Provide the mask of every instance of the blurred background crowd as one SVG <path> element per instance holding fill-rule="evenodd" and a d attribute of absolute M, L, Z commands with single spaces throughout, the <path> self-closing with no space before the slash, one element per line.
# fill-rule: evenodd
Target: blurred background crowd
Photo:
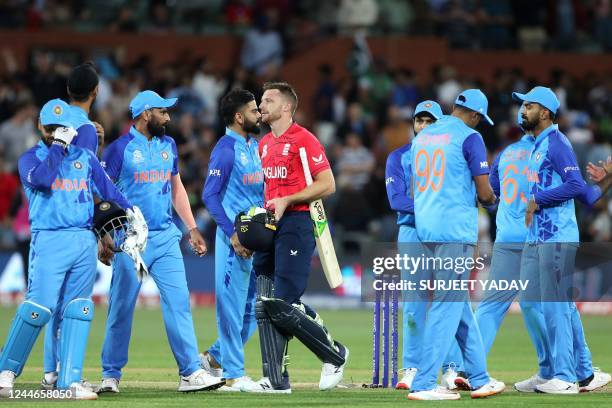
<path fill-rule="evenodd" d="M 476 49 L 527 48 L 603 52 L 612 49 L 612 19 L 610 1 L 482 0 L 463 1 L 443 0 L 353 0 L 331 1 L 247 0 L 117 1 L 8 0 L 0 3 L 0 28 L 38 30 L 50 27 L 80 31 L 228 33 L 243 37 L 242 48 L 233 68 L 222 72 L 209 58 L 178 54 L 176 60 L 155 68 L 147 54 L 128 64 L 120 48 L 111 53 L 90 55 L 100 75 L 99 93 L 90 117 L 103 125 L 107 144 L 128 131 L 131 121 L 128 111 L 129 100 L 140 90 L 153 89 L 167 97 L 180 97 L 167 133 L 176 139 L 181 157 L 181 174 L 199 225 L 212 245 L 215 227 L 200 198 L 211 149 L 224 130 L 217 113 L 220 97 L 237 86 L 253 91 L 259 101 L 263 82 L 279 78 L 280 67 L 292 54 L 326 36 L 340 34 L 355 35 L 355 48 L 346 62 L 349 75 L 340 75 L 326 63 L 318 67 L 319 79 L 313 100 L 301 100 L 295 120 L 313 131 L 325 146 L 336 176 L 337 193 L 326 202 L 337 238 L 343 243 L 339 251 L 372 241 L 395 241 L 395 218 L 386 201 L 384 177 L 385 160 L 390 151 L 408 142 L 413 135 L 412 115 L 415 105 L 423 99 L 435 99 L 448 114 L 456 96 L 463 88 L 480 87 L 489 98 L 489 114 L 496 123 L 494 127 L 479 126 L 492 161 L 499 151 L 522 135 L 516 122 L 517 106 L 511 99 L 512 91 L 525 92 L 537 83 L 526 70 L 514 67 L 498 70 L 493 83 L 484 83 L 477 73 L 461 76 L 453 65 L 435 65 L 427 75 L 417 75 L 408 67 L 393 66 L 369 50 L 364 36 L 371 34 L 447 35 L 451 47 Z M 20 154 L 38 141 L 36 123 L 38 110 L 47 99 L 66 97 L 66 77 L 72 66 L 51 53 L 35 52 L 26 65 L 20 65 L 8 49 L 0 50 L 0 178 L 0 244 L 6 248 L 18 244 L 22 228 L 13 221 L 20 210 L 20 189 L 15 165 Z M 612 73 L 576 77 L 561 69 L 551 70 L 546 85 L 554 89 L 562 103 L 559 126 L 572 142 L 582 170 L 589 161 L 596 163 L 612 154 Z M 610 200 L 602 200 L 594 209 L 578 208 L 582 240 L 610 241 Z M 495 216 L 481 209 L 481 241 L 495 239 Z"/>

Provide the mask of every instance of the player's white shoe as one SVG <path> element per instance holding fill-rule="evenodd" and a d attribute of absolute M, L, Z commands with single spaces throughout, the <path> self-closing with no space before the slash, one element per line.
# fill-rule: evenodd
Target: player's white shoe
<path fill-rule="evenodd" d="M 400 381 L 396 384 L 396 389 L 401 390 L 408 390 L 411 388 L 412 384 L 417 372 L 417 368 L 409 368 L 404 370 L 404 374 Z"/>
<path fill-rule="evenodd" d="M 199 369 L 190 375 L 185 377 L 181 375 L 178 390 L 180 392 L 192 392 L 213 390 L 219 388 L 225 384 L 225 380 L 221 378 L 211 376 L 210 374 L 203 369 Z"/>
<path fill-rule="evenodd" d="M 225 392 L 239 392 L 243 391 L 243 389 L 247 388 L 251 388 L 256 384 L 251 378 L 247 376 L 243 376 L 235 379 L 226 379 L 226 384 L 218 389 L 218 391 Z"/>
<path fill-rule="evenodd" d="M 579 392 L 588 392 L 596 390 L 605 386 L 612 381 L 612 376 L 608 373 L 603 372 L 596 368 L 594 368 L 593 377 L 589 382 L 583 381 L 579 382 Z"/>
<path fill-rule="evenodd" d="M 472 389 L 471 385 L 469 381 L 468 376 L 465 372 L 461 371 L 458 371 L 455 378 L 454 383 L 456 386 L 458 390 L 467 391 L 471 391 Z"/>
<path fill-rule="evenodd" d="M 119 393 L 119 382 L 120 380 L 116 378 L 103 378 L 100 385 L 99 386 L 96 390 L 97 394 L 109 392 L 110 393 Z"/>
<path fill-rule="evenodd" d="M 343 377 L 343 372 L 346 365 L 348 361 L 349 355 L 349 349 L 344 345 L 345 355 L 344 357 L 345 361 L 341 366 L 335 366 L 329 363 L 324 363 L 322 369 L 319 385 L 319 389 L 323 391 L 331 389 L 335 387 L 339 384 Z"/>
<path fill-rule="evenodd" d="M 291 388 L 289 387 L 285 389 L 274 389 L 272 386 L 270 381 L 268 377 L 262 377 L 259 381 L 255 382 L 248 388 L 246 387 L 242 389 L 243 392 L 262 393 L 285 394 L 291 394 Z"/>
<path fill-rule="evenodd" d="M 199 355 L 200 361 L 202 368 L 208 372 L 211 376 L 220 378 L 223 377 L 223 369 L 221 368 L 213 368 L 210 359 L 210 354 L 208 353 L 200 353 Z"/>
<path fill-rule="evenodd" d="M 471 392 L 471 398 L 475 399 L 478 398 L 484 398 L 501 393 L 505 390 L 505 384 L 502 382 L 490 377 L 490 381 L 486 384 L 479 388 Z"/>
<path fill-rule="evenodd" d="M 453 368 L 449 368 L 442 374 L 441 384 L 449 390 L 455 390 L 457 387 L 455 383 L 455 379 L 457 378 L 457 373 Z"/>
<path fill-rule="evenodd" d="M 76 382 L 71 384 L 70 389 L 71 394 L 70 395 L 70 399 L 81 400 L 94 400 L 98 399 L 98 394 L 85 387 L 81 382 Z"/>
<path fill-rule="evenodd" d="M 408 399 L 413 400 L 456 400 L 460 399 L 460 394 L 449 390 L 445 387 L 440 386 L 436 386 L 434 389 L 425 391 L 414 392 L 408 393 Z"/>
<path fill-rule="evenodd" d="M 537 374 L 525 380 L 515 383 L 514 387 L 517 391 L 527 393 L 532 393 L 536 392 L 536 386 L 544 383 L 548 381 Z"/>
<path fill-rule="evenodd" d="M 58 372 L 54 371 L 55 372 L 51 372 L 45 373 L 41 381 L 41 390 L 52 390 L 56 389 L 58 376 Z M 96 392 L 95 388 L 91 383 L 86 380 L 81 380 L 80 383 L 84 388 L 92 392 Z"/>
<path fill-rule="evenodd" d="M 12 390 L 13 389 L 16 376 L 15 373 L 9 370 L 5 370 L 0 372 L 0 397 L 9 397 Z"/>
<path fill-rule="evenodd" d="M 569 382 L 555 378 L 554 378 L 542 384 L 536 385 L 535 389 L 537 393 L 558 394 L 575 394 L 579 393 L 577 384 Z"/>

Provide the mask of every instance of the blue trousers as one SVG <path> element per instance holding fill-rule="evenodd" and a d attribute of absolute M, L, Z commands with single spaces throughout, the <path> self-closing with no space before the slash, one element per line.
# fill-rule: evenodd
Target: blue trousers
<path fill-rule="evenodd" d="M 545 379 L 556 378 L 569 382 L 573 382 L 587 378 L 593 373 L 591 355 L 584 336 L 584 332 L 578 311 L 574 302 L 565 296 L 573 274 L 577 245 L 569 243 L 547 243 L 535 245 L 526 243 L 521 263 L 521 276 L 527 275 L 539 279 L 537 283 L 540 293 L 539 302 L 537 296 L 529 296 L 528 302 L 535 308 L 540 310 L 542 314 L 543 325 L 534 333 L 530 332 L 530 336 L 538 353 L 539 369 L 539 375 Z M 540 343 L 546 344 L 540 351 Z"/>
<path fill-rule="evenodd" d="M 410 291 L 404 291 L 402 301 L 402 367 L 405 369 L 418 367 L 421 350 L 428 303 L 419 297 L 417 293 Z M 413 257 L 420 257 L 422 252 L 415 227 L 400 224 L 398 238 L 398 252 L 402 254 L 406 254 Z M 415 276 L 422 277 L 421 273 L 410 275 L 408 271 L 402 271 L 402 280 L 409 281 L 413 281 Z"/>
<path fill-rule="evenodd" d="M 162 312 L 168 340 L 178 366 L 180 375 L 187 376 L 200 368 L 199 354 L 190 307 L 189 294 L 182 255 L 179 244 L 181 233 L 173 223 L 168 229 L 160 231 L 150 231 L 147 246 L 143 258 L 160 292 Z M 109 305 L 105 337 L 102 353 L 103 378 L 121 378 L 121 371 L 128 361 L 128 352 L 134 311 L 141 284 L 137 280 L 133 261 L 125 253 L 117 253 L 113 263 L 113 275 L 110 288 Z"/>
<path fill-rule="evenodd" d="M 421 355 L 417 373 L 412 386 L 414 392 L 435 389 L 438 371 L 448 354 L 455 338 L 463 355 L 465 371 L 469 373 L 469 380 L 473 387 L 478 388 L 487 383 L 489 378 L 486 368 L 486 358 L 479 329 L 470 305 L 468 292 L 462 290 L 450 291 L 437 288 L 434 292 L 432 301 L 426 320 Z M 463 244 L 423 244 L 426 256 L 441 259 L 474 258 L 474 246 Z M 447 268 L 445 264 L 442 268 L 438 268 L 433 271 L 433 279 L 449 284 L 454 281 L 468 280 L 469 272 L 458 274 L 451 268 Z"/>
<path fill-rule="evenodd" d="M 216 303 L 218 337 L 214 344 L 209 348 L 209 352 L 216 361 L 220 363 L 224 371 L 223 376 L 229 380 L 245 376 L 244 346 L 257 327 L 254 308 L 256 293 L 256 280 L 252 265 L 252 259 L 244 259 L 236 255 L 231 245 L 230 240 L 221 229 L 217 227 L 215 250 L 215 281 Z"/>
<path fill-rule="evenodd" d="M 64 308 L 71 301 L 77 298 L 89 298 L 92 293 L 96 275 L 97 255 L 97 241 L 92 231 L 88 230 L 73 231 L 62 230 L 58 231 L 39 231 L 33 233 L 30 248 L 30 259 L 28 291 L 25 298 L 52 310 L 52 317 L 45 328 L 44 353 L 44 372 L 57 371 L 58 353 L 58 333 Z"/>

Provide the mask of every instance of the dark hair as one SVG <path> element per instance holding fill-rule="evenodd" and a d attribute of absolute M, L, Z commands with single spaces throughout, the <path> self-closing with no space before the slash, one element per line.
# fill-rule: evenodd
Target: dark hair
<path fill-rule="evenodd" d="M 255 99 L 254 95 L 250 91 L 242 89 L 234 89 L 224 96 L 221 101 L 220 108 L 220 112 L 222 119 L 226 126 L 234 124 L 234 120 L 235 114 L 247 104 Z"/>
<path fill-rule="evenodd" d="M 268 82 L 263 85 L 263 91 L 272 90 L 278 90 L 284 97 L 288 99 L 292 105 L 292 115 L 294 115 L 298 105 L 298 98 L 296 92 L 292 86 L 285 82 Z"/>
<path fill-rule="evenodd" d="M 71 99 L 78 102 L 85 102 L 98 84 L 99 80 L 97 72 L 92 62 L 87 62 L 73 68 L 68 77 L 67 86 L 68 93 Z"/>

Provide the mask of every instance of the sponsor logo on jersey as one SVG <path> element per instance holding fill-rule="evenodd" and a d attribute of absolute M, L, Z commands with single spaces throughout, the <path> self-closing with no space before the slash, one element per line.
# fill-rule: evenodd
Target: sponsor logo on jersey
<path fill-rule="evenodd" d="M 487 161 L 484 161 L 480 162 L 480 166 L 481 170 L 483 168 L 488 168 L 488 163 Z"/>
<path fill-rule="evenodd" d="M 322 164 L 323 164 L 323 154 L 321 154 L 317 157 L 311 156 L 313 157 L 311 157 L 313 161 L 315 166 Z"/>
<path fill-rule="evenodd" d="M 74 166 L 77 170 L 81 170 L 83 166 L 82 166 L 81 162 L 77 161 L 74 162 Z"/>
<path fill-rule="evenodd" d="M 133 153 L 133 163 L 136 164 L 144 162 L 144 157 L 141 151 L 139 150 L 135 150 Z"/>
<path fill-rule="evenodd" d="M 264 145 L 262 150 L 261 159 L 265 158 L 265 157 L 267 154 L 267 147 L 269 146 L 265 145 Z"/>
<path fill-rule="evenodd" d="M 210 169 L 209 172 L 209 176 L 216 176 L 220 177 L 221 175 L 221 170 L 219 169 Z"/>
<path fill-rule="evenodd" d="M 263 170 L 264 174 L 267 179 L 283 179 L 287 178 L 287 168 L 282 166 L 275 166 L 273 167 L 265 167 Z"/>
<path fill-rule="evenodd" d="M 566 173 L 569 171 L 579 171 L 579 167 L 577 166 L 568 166 L 563 169 L 565 174 Z"/>
<path fill-rule="evenodd" d="M 385 184 L 387 185 L 394 182 L 394 181 L 393 177 L 389 177 L 385 179 Z"/>
<path fill-rule="evenodd" d="M 88 187 L 86 179 L 83 178 L 79 179 L 66 179 L 56 178 L 54 182 L 50 188 L 54 191 L 88 191 Z"/>
<path fill-rule="evenodd" d="M 171 174 L 170 170 L 144 170 L 146 171 L 134 172 L 134 183 L 140 184 L 147 183 L 152 183 L 165 182 L 170 180 Z"/>

